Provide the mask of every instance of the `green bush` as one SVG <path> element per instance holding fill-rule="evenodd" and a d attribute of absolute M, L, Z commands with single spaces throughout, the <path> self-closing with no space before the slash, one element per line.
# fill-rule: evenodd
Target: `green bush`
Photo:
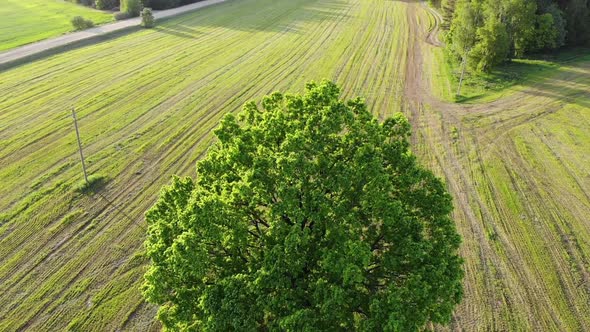
<path fill-rule="evenodd" d="M 151 8 L 143 8 L 141 15 L 142 19 L 141 25 L 146 28 L 150 28 L 154 27 L 155 23 L 155 19 L 152 12 Z"/>
<path fill-rule="evenodd" d="M 144 0 L 144 5 L 156 9 L 167 9 L 179 6 L 182 2 L 179 0 Z"/>
<path fill-rule="evenodd" d="M 203 0 L 142 0 L 143 6 L 145 7 L 149 7 L 157 10 L 166 9 L 172 8 L 189 4 L 201 1 Z"/>
<path fill-rule="evenodd" d="M 121 11 L 126 13 L 132 17 L 136 17 L 140 15 L 142 6 L 140 0 L 121 0 Z"/>
<path fill-rule="evenodd" d="M 95 3 L 94 2 L 93 0 L 76 0 L 72 1 L 69 2 L 72 2 L 86 6 L 91 6 Z"/>
<path fill-rule="evenodd" d="M 91 20 L 83 18 L 84 17 L 79 16 L 75 16 L 71 21 L 72 26 L 77 30 L 84 30 L 90 28 L 94 26 L 94 24 Z"/>
<path fill-rule="evenodd" d="M 116 12 L 112 15 L 114 15 L 115 20 L 120 21 L 118 20 L 123 20 L 127 19 L 131 17 L 128 13 L 124 12 Z"/>
<path fill-rule="evenodd" d="M 97 174 L 93 174 L 88 177 L 88 183 L 84 180 L 80 180 L 74 187 L 74 191 L 81 193 L 87 193 L 97 191 L 101 189 L 105 185 L 107 181 L 107 177 L 103 175 Z"/>
<path fill-rule="evenodd" d="M 95 2 L 95 6 L 97 9 L 104 10 L 110 10 L 119 5 L 119 1 L 115 0 L 96 0 Z"/>

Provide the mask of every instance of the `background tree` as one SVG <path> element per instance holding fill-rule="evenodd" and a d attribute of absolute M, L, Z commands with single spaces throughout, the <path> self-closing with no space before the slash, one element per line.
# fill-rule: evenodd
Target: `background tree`
<path fill-rule="evenodd" d="M 440 7 L 441 13 L 443 20 L 441 27 L 445 30 L 449 30 L 450 28 L 451 22 L 453 18 L 453 14 L 454 14 L 457 2 L 457 0 L 442 0 L 441 3 Z"/>
<path fill-rule="evenodd" d="M 550 14 L 553 18 L 553 24 L 556 31 L 554 46 L 553 48 L 557 48 L 561 47 L 565 45 L 567 33 L 566 26 L 567 23 L 563 12 L 559 8 L 557 4 L 553 3 L 548 6 L 543 8 L 542 14 Z"/>
<path fill-rule="evenodd" d="M 457 95 L 460 95 L 461 87 L 467 66 L 469 54 L 477 42 L 477 31 L 483 22 L 483 18 L 481 12 L 481 6 L 478 2 L 471 3 L 466 0 L 459 0 L 456 6 L 452 27 L 448 35 L 448 40 L 449 48 L 453 55 L 461 59 L 461 74 L 457 91 Z"/>
<path fill-rule="evenodd" d="M 509 51 L 508 55 L 510 58 L 517 57 L 523 57 L 527 51 L 527 47 L 534 38 L 538 38 L 535 34 L 536 9 L 537 9 L 535 0 L 502 0 L 500 1 L 488 1 L 487 3 L 489 8 L 495 8 L 489 10 L 486 14 L 492 17 L 488 20 L 493 20 L 495 16 L 506 29 L 508 39 Z M 494 26 L 491 23 L 489 27 Z M 494 3 L 498 5 L 491 5 Z"/>
<path fill-rule="evenodd" d="M 529 43 L 528 49 L 534 51 L 538 51 L 546 49 L 552 49 L 556 48 L 558 44 L 559 32 L 555 27 L 554 16 L 550 13 L 545 13 L 536 17 L 535 32 L 535 38 L 530 40 Z"/>
<path fill-rule="evenodd" d="M 475 53 L 469 56 L 479 62 L 471 67 L 489 71 L 496 65 L 513 58 L 522 58 L 532 53 L 552 50 L 566 45 L 577 46 L 590 43 L 590 1 L 586 0 L 446 0 L 441 3 L 441 9 L 446 22 L 451 17 L 449 29 L 447 36 L 447 49 L 454 59 L 464 59 L 464 55 L 459 52 L 465 44 L 473 44 Z M 466 28 L 472 26 L 473 16 L 468 14 L 471 8 L 477 8 L 476 12 L 481 18 L 478 22 L 478 31 L 474 42 L 471 34 L 459 33 Z M 492 36 L 497 32 L 499 36 Z M 504 46 L 508 47 L 506 53 Z"/>
<path fill-rule="evenodd" d="M 159 200 L 147 214 L 148 236 L 145 245 L 152 263 L 145 275 L 144 293 L 148 301 L 161 305 L 158 315 L 165 327 L 172 330 L 219 331 L 285 330 L 290 331 L 362 330 L 369 331 L 416 331 L 428 322 L 447 323 L 462 294 L 462 276 L 461 259 L 457 254 L 460 238 L 449 215 L 452 209 L 451 199 L 442 182 L 429 171 L 419 166 L 409 148 L 410 127 L 406 118 L 399 113 L 379 124 L 360 99 L 344 102 L 338 99 L 340 92 L 335 84 L 325 81 L 320 84 L 308 83 L 304 96 L 275 93 L 263 99 L 261 109 L 253 102 L 246 104 L 238 119 L 232 114 L 226 115 L 215 132 L 218 141 L 197 165 L 197 178 L 174 178 L 171 185 L 163 189 Z"/>
<path fill-rule="evenodd" d="M 510 46 L 509 37 L 505 25 L 501 23 L 498 19 L 492 18 L 493 19 L 488 19 L 482 27 L 478 28 L 477 33 L 478 42 L 469 54 L 469 65 L 475 70 L 485 72 L 490 71 L 493 67 L 506 59 Z"/>
<path fill-rule="evenodd" d="M 590 2 L 587 0 L 566 0 L 561 2 L 563 3 L 563 8 L 567 18 L 567 40 L 570 45 L 581 45 L 590 43 Z"/>
<path fill-rule="evenodd" d="M 109 10 L 115 7 L 119 6 L 119 0 L 95 0 L 95 6 L 97 9 L 104 10 Z"/>
<path fill-rule="evenodd" d="M 156 9 L 166 9 L 176 7 L 180 5 L 182 1 L 178 0 L 142 0 L 145 7 L 148 7 Z"/>
<path fill-rule="evenodd" d="M 140 1 L 141 0 L 121 0 L 121 12 L 125 13 L 131 17 L 136 17 L 140 15 L 142 9 L 142 5 Z"/>

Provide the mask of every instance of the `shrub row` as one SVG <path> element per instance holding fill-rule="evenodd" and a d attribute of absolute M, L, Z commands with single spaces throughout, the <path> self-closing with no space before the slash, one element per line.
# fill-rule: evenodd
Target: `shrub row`
<path fill-rule="evenodd" d="M 132 17 L 136 17 L 140 15 L 143 6 L 140 0 L 121 0 L 121 12 L 127 13 L 128 15 Z"/>
<path fill-rule="evenodd" d="M 71 2 L 87 6 L 94 7 L 101 10 L 113 10 L 121 7 L 121 11 L 125 11 L 122 8 L 124 8 L 128 2 L 133 2 L 133 6 L 136 3 L 143 7 L 147 7 L 152 8 L 158 10 L 164 9 L 168 9 L 192 3 L 198 2 L 203 0 L 130 0 L 132 1 L 126 0 L 66 0 Z M 134 16 L 138 16 L 140 13 L 142 7 L 138 7 L 140 8 Z"/>
<path fill-rule="evenodd" d="M 155 9 L 167 9 L 176 7 L 188 4 L 198 2 L 203 0 L 142 0 L 142 2 L 145 7 L 149 7 Z"/>
<path fill-rule="evenodd" d="M 119 7 L 120 1 L 118 0 L 95 0 L 95 6 L 97 9 L 104 10 L 111 10 L 117 7 Z"/>
<path fill-rule="evenodd" d="M 149 21 L 148 26 L 153 25 L 153 17 L 151 13 L 151 9 L 167 9 L 201 1 L 203 0 L 67 0 L 74 3 L 94 7 L 101 10 L 118 10 L 114 14 L 114 18 L 117 20 L 122 20 L 134 17 L 140 16 L 143 8 L 149 8 L 148 21 Z M 82 30 L 94 26 L 94 23 L 81 17 L 76 17 L 71 21 L 76 30 Z"/>

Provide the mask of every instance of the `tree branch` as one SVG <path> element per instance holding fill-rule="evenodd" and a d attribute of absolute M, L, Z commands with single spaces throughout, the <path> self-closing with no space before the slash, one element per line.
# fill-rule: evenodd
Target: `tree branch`
<path fill-rule="evenodd" d="M 282 220 L 288 224 L 288 225 L 293 226 L 294 224 L 287 215 L 283 214 L 282 216 Z"/>
<path fill-rule="evenodd" d="M 371 251 L 376 251 L 374 250 L 380 249 L 379 243 L 384 237 L 384 235 L 382 233 L 374 242 L 371 246 Z"/>

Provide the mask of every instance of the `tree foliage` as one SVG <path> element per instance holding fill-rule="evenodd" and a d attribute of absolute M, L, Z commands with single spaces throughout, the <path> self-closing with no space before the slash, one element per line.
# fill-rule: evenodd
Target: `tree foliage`
<path fill-rule="evenodd" d="M 458 59 L 463 59 L 465 50 L 464 45 L 473 45 L 473 52 L 468 56 L 478 62 L 470 67 L 488 71 L 492 69 L 494 65 L 510 59 L 524 57 L 530 53 L 556 49 L 565 45 L 578 45 L 590 42 L 590 3 L 586 0 L 446 0 L 441 5 L 445 21 L 451 21 L 442 28 L 448 27 L 447 42 L 449 53 Z M 470 11 L 475 11 L 481 19 L 474 21 Z M 474 22 L 477 30 L 475 40 L 472 39 Z M 464 33 L 467 27 L 470 33 Z M 507 43 L 507 49 L 503 46 Z M 501 35 L 492 36 L 497 33 Z"/>
<path fill-rule="evenodd" d="M 144 5 L 144 6 L 156 9 L 166 9 L 176 7 L 180 5 L 181 1 L 179 0 L 142 0 Z"/>
<path fill-rule="evenodd" d="M 553 26 L 556 31 L 555 41 L 551 48 L 558 48 L 564 46 L 565 44 L 567 34 L 566 25 L 566 20 L 563 13 L 556 4 L 551 4 L 548 6 L 544 7 L 542 11 L 543 15 L 550 14 L 553 19 Z M 543 22 L 539 22 L 539 28 L 542 32 L 540 33 L 547 33 L 547 31 L 544 27 L 540 27 Z M 548 45 L 546 38 L 543 44 Z"/>
<path fill-rule="evenodd" d="M 441 25 L 443 29 L 447 30 L 450 29 L 450 25 L 453 18 L 453 15 L 457 4 L 457 0 L 442 0 L 440 6 L 443 21 Z"/>
<path fill-rule="evenodd" d="M 148 7 L 159 10 L 162 9 L 167 9 L 177 7 L 179 6 L 197 2 L 203 0 L 142 0 L 142 3 L 144 7 Z"/>
<path fill-rule="evenodd" d="M 455 16 L 456 18 L 455 24 L 452 25 L 452 29 L 448 36 L 448 41 L 450 46 L 450 50 L 456 55 L 463 60 L 466 59 L 471 50 L 473 49 L 477 41 L 477 31 L 483 21 L 483 18 L 481 12 L 481 7 L 476 3 L 472 4 L 465 0 L 459 0 L 456 6 Z"/>
<path fill-rule="evenodd" d="M 567 0 L 562 2 L 562 9 L 565 13 L 567 24 L 567 35 L 566 40 L 572 45 L 590 44 L 590 2 L 587 0 Z"/>
<path fill-rule="evenodd" d="M 155 19 L 151 8 L 144 7 L 141 13 L 141 19 L 142 17 L 141 25 L 142 27 L 149 28 L 153 28 L 155 25 Z"/>
<path fill-rule="evenodd" d="M 488 71 L 494 66 L 502 62 L 506 57 L 509 51 L 510 44 L 509 37 L 506 27 L 498 20 L 494 19 L 490 19 L 485 22 L 484 26 L 477 29 L 477 36 L 478 42 L 469 54 L 469 66 L 479 71 Z"/>
<path fill-rule="evenodd" d="M 247 103 L 239 116 L 227 114 L 215 132 L 218 141 L 197 165 L 197 179 L 176 177 L 162 190 L 160 199 L 146 215 L 148 234 L 145 246 L 152 263 L 145 275 L 144 294 L 148 301 L 161 305 L 158 316 L 167 329 L 194 331 L 325 331 L 330 330 L 417 331 L 428 322 L 447 323 L 462 294 L 462 266 L 457 250 L 461 241 L 450 215 L 452 203 L 443 183 L 428 170 L 419 166 L 409 148 L 410 125 L 400 113 L 380 123 L 370 114 L 362 100 L 339 101 L 339 87 L 330 82 L 308 83 L 304 96 L 275 93 L 263 99 L 261 109 L 253 102 Z"/>
<path fill-rule="evenodd" d="M 136 17 L 140 15 L 142 9 L 142 5 L 140 1 L 141 0 L 121 0 L 121 12 L 125 13 L 131 17 Z"/>
<path fill-rule="evenodd" d="M 550 13 L 545 13 L 536 17 L 535 30 L 535 36 L 538 38 L 531 39 L 529 46 L 529 50 L 537 51 L 547 49 L 553 49 L 558 47 L 556 46 L 560 43 L 559 38 L 559 30 L 555 28 L 555 20 L 554 16 Z"/>
<path fill-rule="evenodd" d="M 104 10 L 109 10 L 119 5 L 119 1 L 117 0 L 95 0 L 95 6 L 97 9 Z"/>
<path fill-rule="evenodd" d="M 83 30 L 88 29 L 94 27 L 94 23 L 91 19 L 86 19 L 80 16 L 76 16 L 71 19 L 71 23 L 75 30 Z"/>

